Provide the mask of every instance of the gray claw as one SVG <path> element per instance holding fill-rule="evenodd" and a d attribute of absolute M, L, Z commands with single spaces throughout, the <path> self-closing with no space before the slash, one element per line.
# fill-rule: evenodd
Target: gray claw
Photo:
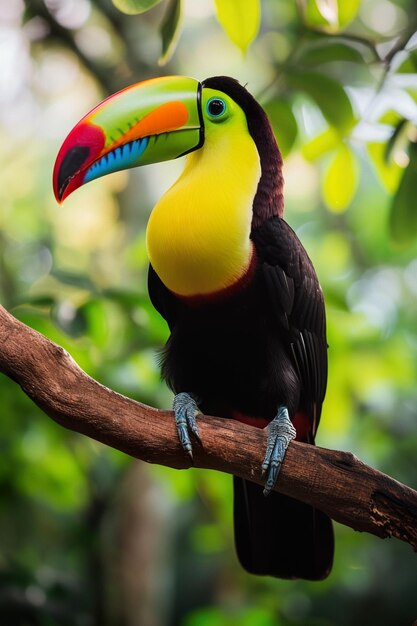
<path fill-rule="evenodd" d="M 268 433 L 267 448 L 264 460 L 262 464 L 262 476 L 267 472 L 267 477 L 263 494 L 267 496 L 275 486 L 284 456 L 290 441 L 296 437 L 296 431 L 290 420 L 287 407 L 280 407 L 275 417 L 268 427 Z"/>
<path fill-rule="evenodd" d="M 201 444 L 201 441 L 196 420 L 196 415 L 200 414 L 197 404 L 192 394 L 185 392 L 181 392 L 175 396 L 173 403 L 173 407 L 179 439 L 183 448 L 193 460 L 192 446 L 189 433 L 190 430 Z"/>

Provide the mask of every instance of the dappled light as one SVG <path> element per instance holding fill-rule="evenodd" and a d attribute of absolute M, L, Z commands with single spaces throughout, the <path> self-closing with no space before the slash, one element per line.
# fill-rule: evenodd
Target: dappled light
<path fill-rule="evenodd" d="M 413 0 L 298 1 L 270 0 L 235 2 L 184 0 L 180 17 L 174 10 L 181 2 L 85 0 L 0 0 L 0 303 L 19 319 L 65 348 L 89 375 L 116 391 L 157 408 L 170 409 L 173 396 L 160 380 L 159 363 L 169 328 L 150 303 L 147 291 L 146 225 L 153 206 L 181 173 L 184 159 L 112 174 L 81 187 L 59 207 L 53 196 L 51 178 L 56 153 L 72 127 L 99 101 L 123 87 L 156 76 L 177 74 L 202 80 L 210 76 L 229 74 L 246 86 L 267 111 L 284 157 L 285 218 L 301 240 L 315 266 L 326 300 L 329 353 L 329 380 L 317 441 L 318 445 L 352 452 L 369 464 L 416 489 L 417 485 L 417 129 L 417 9 Z M 1 376 L 0 477 L 0 623 L 12 626 L 325 626 L 411 626 L 417 615 L 415 593 L 417 558 L 408 546 L 394 539 L 387 541 L 336 524 L 336 564 L 330 577 L 320 584 L 250 576 L 240 569 L 233 549 L 231 476 L 205 470 L 179 471 L 140 462 L 50 421 L 9 378 Z"/>

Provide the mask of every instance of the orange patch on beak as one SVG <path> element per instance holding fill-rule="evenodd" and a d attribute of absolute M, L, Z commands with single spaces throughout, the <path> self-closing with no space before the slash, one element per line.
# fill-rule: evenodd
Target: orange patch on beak
<path fill-rule="evenodd" d="M 178 101 L 163 104 L 146 115 L 127 131 L 123 136 L 118 139 L 110 146 L 106 147 L 105 152 L 115 149 L 119 146 L 147 136 L 157 135 L 179 129 L 186 124 L 188 117 L 188 111 L 185 105 Z"/>

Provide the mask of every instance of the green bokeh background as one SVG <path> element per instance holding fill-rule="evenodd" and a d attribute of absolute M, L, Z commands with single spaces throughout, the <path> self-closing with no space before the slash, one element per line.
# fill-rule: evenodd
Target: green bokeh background
<path fill-rule="evenodd" d="M 83 187 L 59 208 L 51 193 L 51 173 L 56 152 L 71 126 L 103 97 L 129 84 L 152 76 L 179 73 L 201 79 L 218 74 L 235 75 L 266 107 L 285 157 L 286 219 L 294 227 L 311 256 L 324 289 L 328 311 L 329 383 L 317 444 L 353 452 L 369 464 L 416 488 L 417 484 L 417 204 L 417 101 L 417 8 L 413 0 L 298 0 L 227 1 L 195 0 L 162 2 L 142 15 L 124 15 L 108 0 L 1 0 L 0 5 L 0 302 L 16 316 L 66 348 L 86 372 L 113 389 L 154 406 L 169 408 L 172 396 L 160 381 L 156 357 L 167 336 L 167 327 L 149 303 L 146 290 L 147 260 L 143 234 L 152 205 L 178 175 L 182 162 L 172 162 L 108 176 Z M 336 525 L 336 559 L 332 575 L 321 584 L 250 577 L 238 565 L 233 549 L 231 477 L 209 471 L 177 471 L 146 465 L 58 426 L 33 405 L 13 381 L 0 377 L 0 623 L 9 626 L 374 626 L 410 626 L 417 617 L 417 560 L 410 547 L 396 540 L 382 540 Z M 166 66 L 157 65 L 163 51 Z"/>

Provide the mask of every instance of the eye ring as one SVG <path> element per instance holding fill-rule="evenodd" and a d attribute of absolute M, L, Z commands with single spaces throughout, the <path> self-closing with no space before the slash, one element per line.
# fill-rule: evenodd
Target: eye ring
<path fill-rule="evenodd" d="M 214 119 L 218 119 L 222 117 L 226 112 L 227 108 L 226 103 L 222 98 L 218 97 L 214 97 L 209 99 L 206 105 L 206 110 L 209 116 Z"/>

